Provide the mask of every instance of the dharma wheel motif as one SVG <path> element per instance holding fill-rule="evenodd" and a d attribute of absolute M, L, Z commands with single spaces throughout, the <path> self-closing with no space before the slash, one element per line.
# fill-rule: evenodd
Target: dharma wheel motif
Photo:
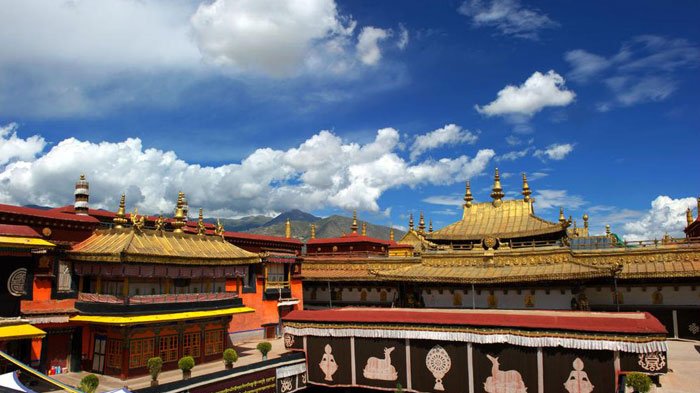
<path fill-rule="evenodd" d="M 449 371 L 451 367 L 451 359 L 446 350 L 439 345 L 435 345 L 428 353 L 425 360 L 427 369 L 433 374 L 435 381 L 434 390 L 445 391 L 442 381 L 442 379 Z"/>

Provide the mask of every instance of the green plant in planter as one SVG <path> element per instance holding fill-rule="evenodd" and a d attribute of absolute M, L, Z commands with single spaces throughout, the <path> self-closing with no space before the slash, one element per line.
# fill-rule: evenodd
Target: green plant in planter
<path fill-rule="evenodd" d="M 162 369 L 163 362 L 160 357 L 153 357 L 148 359 L 147 363 L 147 367 L 150 375 L 152 379 L 150 384 L 153 386 L 158 386 L 158 377 Z"/>
<path fill-rule="evenodd" d="M 272 345 L 270 342 L 264 341 L 259 343 L 258 343 L 256 348 L 261 352 L 263 359 L 263 360 L 267 359 L 267 355 L 270 350 L 272 349 Z"/>
<path fill-rule="evenodd" d="M 231 348 L 227 348 L 223 353 L 223 358 L 226 368 L 229 369 L 233 367 L 233 363 L 234 363 L 238 360 L 238 356 L 237 352 L 233 349 Z"/>
<path fill-rule="evenodd" d="M 94 393 L 99 385 L 99 380 L 97 376 L 93 374 L 88 374 L 81 379 L 78 388 L 85 393 Z"/>
<path fill-rule="evenodd" d="M 183 379 L 188 379 L 191 375 L 191 371 L 195 364 L 194 358 L 191 356 L 183 356 L 178 362 L 178 366 L 182 371 L 183 375 Z"/>
<path fill-rule="evenodd" d="M 645 393 L 649 392 L 651 389 L 652 382 L 650 377 L 645 374 L 637 372 L 627 374 L 626 382 L 626 386 L 630 387 L 635 391 L 633 392 Z"/>

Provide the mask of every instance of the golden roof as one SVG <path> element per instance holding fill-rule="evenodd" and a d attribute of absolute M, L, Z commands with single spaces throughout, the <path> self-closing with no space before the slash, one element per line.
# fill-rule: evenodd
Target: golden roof
<path fill-rule="evenodd" d="M 426 240 L 424 236 L 419 234 L 418 232 L 410 228 L 409 230 L 397 243 L 405 245 L 411 245 L 416 252 L 421 252 L 428 249 L 435 249 L 436 245 Z"/>
<path fill-rule="evenodd" d="M 217 236 L 202 236 L 153 230 L 134 230 L 130 229 L 118 229 L 98 230 L 89 238 L 73 247 L 67 254 L 70 260 L 89 261 L 118 262 L 136 262 L 172 264 L 211 265 L 232 265 L 256 263 L 260 262 L 260 257 L 256 254 L 244 250 L 231 244 Z"/>
<path fill-rule="evenodd" d="M 444 240 L 480 240 L 487 236 L 499 238 L 514 238 L 562 232 L 565 228 L 562 224 L 550 222 L 535 216 L 531 201 L 519 200 L 502 200 L 497 204 L 490 202 L 478 203 L 465 206 L 462 220 L 426 235 L 427 240 L 439 239 Z"/>

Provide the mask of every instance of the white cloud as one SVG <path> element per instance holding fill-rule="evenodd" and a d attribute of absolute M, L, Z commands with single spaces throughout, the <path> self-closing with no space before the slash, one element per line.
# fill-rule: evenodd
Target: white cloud
<path fill-rule="evenodd" d="M 401 23 L 399 26 L 399 38 L 396 45 L 401 50 L 403 50 L 408 46 L 409 42 L 409 32 Z"/>
<path fill-rule="evenodd" d="M 509 152 L 504 154 L 502 154 L 496 157 L 495 158 L 496 161 L 513 161 L 524 157 L 530 153 L 533 148 L 528 147 L 522 150 L 518 150 Z"/>
<path fill-rule="evenodd" d="M 399 133 L 391 128 L 379 129 L 374 140 L 365 144 L 346 142 L 329 131 L 322 131 L 312 136 L 297 147 L 284 150 L 260 148 L 238 163 L 207 167 L 188 163 L 177 157 L 175 152 L 143 147 L 141 140 L 132 138 L 116 143 L 110 142 L 92 143 L 71 138 L 63 140 L 41 155 L 44 141 L 39 135 L 23 139 L 14 135 L 15 129 L 11 127 L 12 133 L 4 132 L 0 149 L 10 142 L 14 146 L 25 144 L 34 147 L 26 149 L 26 153 L 0 166 L 0 202 L 17 204 L 60 205 L 72 202 L 72 185 L 80 173 L 85 173 L 91 183 L 91 206 L 115 210 L 119 194 L 126 192 L 130 207 L 137 207 L 145 213 L 170 212 L 178 190 L 187 192 L 191 208 L 205 207 L 209 215 L 227 217 L 287 210 L 292 208 L 309 209 L 333 207 L 379 211 L 378 199 L 387 190 L 405 186 L 413 187 L 424 184 L 444 185 L 466 180 L 483 172 L 495 153 L 489 149 L 479 150 L 474 157 L 463 156 L 410 163 L 396 155 L 400 145 Z"/>
<path fill-rule="evenodd" d="M 32 160 L 43 151 L 46 145 L 45 139 L 37 135 L 32 136 L 26 139 L 19 138 L 17 135 L 17 129 L 18 127 L 16 123 L 11 123 L 5 126 L 0 126 L 0 166 L 6 165 L 10 162 L 17 160 L 21 161 Z"/>
<path fill-rule="evenodd" d="M 423 199 L 423 202 L 436 205 L 455 206 L 460 206 L 464 204 L 464 200 L 460 197 L 452 195 L 436 195 L 434 196 L 430 196 Z"/>
<path fill-rule="evenodd" d="M 546 15 L 535 10 L 526 8 L 521 5 L 518 0 L 497 0 L 487 1 L 479 0 L 467 0 L 460 5 L 458 12 L 471 18 L 473 25 L 477 27 L 486 26 L 494 27 L 499 30 L 501 34 L 516 37 L 535 40 L 539 38 L 539 31 L 543 29 L 555 27 L 559 25 Z"/>
<path fill-rule="evenodd" d="M 484 106 L 474 105 L 477 111 L 488 116 L 500 115 L 530 117 L 546 107 L 555 107 L 566 106 L 574 101 L 575 93 L 566 89 L 564 78 L 551 69 L 546 75 L 536 71 L 520 86 L 509 85 L 498 92 L 497 97 L 494 101 Z"/>
<path fill-rule="evenodd" d="M 541 189 L 543 190 L 537 190 L 534 196 L 536 203 L 536 207 L 544 210 L 564 208 L 565 209 L 577 209 L 585 204 L 584 200 L 581 196 L 575 195 L 569 195 L 567 191 L 565 190 Z"/>
<path fill-rule="evenodd" d="M 545 172 L 534 172 L 530 174 L 527 174 L 527 177 L 529 181 L 534 181 L 548 176 L 549 174 Z"/>
<path fill-rule="evenodd" d="M 474 144 L 478 139 L 477 135 L 455 124 L 448 124 L 441 128 L 416 137 L 410 149 L 410 159 L 414 160 L 427 151 L 443 146 L 456 145 L 462 143 Z"/>
<path fill-rule="evenodd" d="M 571 67 L 569 77 L 578 82 L 598 81 L 604 83 L 613 95 L 612 99 L 597 104 L 597 109 L 602 112 L 607 112 L 615 107 L 636 105 L 640 103 L 660 101 L 667 99 L 681 86 L 676 75 L 677 70 L 696 68 L 700 63 L 700 49 L 696 44 L 683 39 L 674 39 L 660 36 L 646 35 L 636 37 L 624 43 L 618 52 L 607 57 L 592 53 L 582 49 L 577 49 L 566 52 L 564 57 Z"/>
<path fill-rule="evenodd" d="M 390 30 L 383 29 L 369 26 L 363 28 L 359 35 L 357 44 L 356 45 L 357 54 L 363 64 L 374 66 L 380 61 L 382 56 L 380 47 L 379 46 L 379 42 L 387 39 L 391 34 Z"/>
<path fill-rule="evenodd" d="M 574 145 L 567 143 L 565 144 L 553 144 L 549 146 L 543 150 L 539 149 L 534 152 L 534 156 L 542 159 L 559 160 L 564 159 L 567 155 L 573 151 Z"/>
<path fill-rule="evenodd" d="M 696 198 L 690 197 L 675 199 L 665 196 L 659 196 L 651 202 L 651 209 L 642 216 L 639 220 L 624 224 L 623 228 L 625 240 L 642 240 L 661 239 L 667 233 L 674 237 L 684 237 L 683 230 L 686 226 L 686 209 L 689 208 L 693 209 L 696 205 Z"/>
<path fill-rule="evenodd" d="M 215 0 L 214 2 L 201 4 L 191 18 L 191 22 L 195 39 L 200 50 L 205 57 L 216 63 L 234 67 L 240 70 L 277 76 L 286 76 L 296 73 L 314 48 L 338 36 L 345 36 L 351 34 L 355 23 L 349 20 L 346 24 L 339 14 L 334 0 L 285 1 L 235 0 Z"/>

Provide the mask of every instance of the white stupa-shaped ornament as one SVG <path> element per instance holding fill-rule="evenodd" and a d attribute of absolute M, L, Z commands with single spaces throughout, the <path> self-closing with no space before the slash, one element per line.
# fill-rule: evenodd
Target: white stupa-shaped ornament
<path fill-rule="evenodd" d="M 74 208 L 75 214 L 80 215 L 88 215 L 89 211 L 89 183 L 86 179 L 85 175 L 81 173 L 79 180 L 76 182 L 75 187 L 74 195 L 75 199 L 74 204 Z"/>

